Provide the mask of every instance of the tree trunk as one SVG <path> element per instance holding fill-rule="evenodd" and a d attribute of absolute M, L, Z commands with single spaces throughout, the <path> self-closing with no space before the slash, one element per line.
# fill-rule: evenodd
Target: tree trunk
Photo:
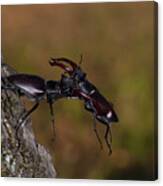
<path fill-rule="evenodd" d="M 19 124 L 19 119 L 26 111 L 23 105 L 20 100 L 20 98 L 16 91 L 6 90 L 2 90 L 1 93 L 1 134 L 2 132 L 1 139 L 2 143 L 1 148 L 1 175 L 4 177 L 27 177 L 52 178 L 56 177 L 56 172 L 53 166 L 52 159 L 50 155 L 45 148 L 41 145 L 37 143 L 32 130 L 31 120 L 29 118 L 24 121 L 24 125 L 19 130 L 17 135 L 15 129 Z M 16 72 L 6 64 L 2 62 L 1 75 L 5 77 Z M 4 86 L 7 82 L 2 81 L 0 86 Z M 18 144 L 20 146 L 18 149 Z"/>

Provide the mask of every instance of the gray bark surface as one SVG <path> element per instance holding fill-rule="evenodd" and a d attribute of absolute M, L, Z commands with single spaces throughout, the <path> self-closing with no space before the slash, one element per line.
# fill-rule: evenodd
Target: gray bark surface
<path fill-rule="evenodd" d="M 27 112 L 26 111 L 21 101 L 19 96 L 16 91 L 2 90 L 1 93 L 1 176 L 6 177 L 22 177 L 45 178 L 56 178 L 56 172 L 53 166 L 52 159 L 50 155 L 44 147 L 36 142 L 32 129 L 32 126 L 30 118 L 26 119 L 24 123 L 23 127 L 21 127 L 17 136 L 15 128 L 19 125 L 19 120 L 23 113 Z M 1 74 L 2 77 L 5 77 L 16 72 L 10 67 L 6 64 L 2 63 Z M 2 85 L 6 84 L 6 82 L 1 82 Z M 20 144 L 20 148 L 17 148 L 18 144 Z"/>

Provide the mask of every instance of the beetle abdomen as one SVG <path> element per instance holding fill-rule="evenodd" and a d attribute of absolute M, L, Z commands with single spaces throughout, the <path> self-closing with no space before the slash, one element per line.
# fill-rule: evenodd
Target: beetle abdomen
<path fill-rule="evenodd" d="M 7 76 L 8 81 L 13 84 L 21 90 L 27 93 L 31 96 L 36 97 L 42 96 L 45 92 L 45 83 L 44 79 L 40 77 L 35 75 L 23 74 L 14 74 L 16 75 L 12 75 L 8 77 Z"/>

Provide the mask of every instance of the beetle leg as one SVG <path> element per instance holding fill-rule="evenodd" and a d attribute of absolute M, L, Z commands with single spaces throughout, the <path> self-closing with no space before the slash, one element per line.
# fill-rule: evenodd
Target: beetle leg
<path fill-rule="evenodd" d="M 108 135 L 110 132 L 110 125 L 106 125 L 107 129 L 106 127 L 105 137 L 104 135 L 105 141 L 109 149 L 109 155 L 113 154 L 112 153 L 112 149 L 110 139 L 108 142 Z"/>
<path fill-rule="evenodd" d="M 19 130 L 27 117 L 39 106 L 39 102 L 36 102 L 34 106 L 28 111 L 27 111 L 23 117 L 19 120 L 21 122 L 19 123 L 18 124 L 18 125 L 15 130 L 16 130 L 16 136 L 18 140 L 18 150 L 20 146 L 19 134 Z"/>
<path fill-rule="evenodd" d="M 93 115 L 93 127 L 95 128 L 93 128 L 97 138 L 101 148 L 102 150 L 103 148 L 102 142 L 97 131 L 96 124 L 96 114 L 95 116 L 96 112 L 96 111 L 91 101 L 90 100 L 90 104 L 94 112 Z M 83 94 L 84 96 L 86 95 L 84 94 Z M 82 92 L 81 91 L 81 93 L 82 93 Z"/>
<path fill-rule="evenodd" d="M 110 126 L 109 127 L 109 135 L 110 141 L 112 144 L 112 130 Z"/>
<path fill-rule="evenodd" d="M 94 115 L 93 117 L 94 121 L 93 122 L 94 131 L 98 140 L 99 144 L 100 144 L 100 148 L 103 149 L 102 141 L 101 140 L 97 131 L 96 124 L 96 119 Z"/>
<path fill-rule="evenodd" d="M 52 118 L 51 117 L 52 125 L 52 129 L 54 136 L 54 138 L 52 140 L 54 141 L 56 136 L 55 129 L 55 125 L 54 114 L 52 102 L 49 102 L 50 109 L 50 113 Z"/>

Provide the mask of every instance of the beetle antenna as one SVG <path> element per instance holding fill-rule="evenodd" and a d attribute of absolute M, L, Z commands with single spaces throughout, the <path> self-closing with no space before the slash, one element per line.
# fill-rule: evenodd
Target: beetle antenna
<path fill-rule="evenodd" d="M 101 140 L 98 133 L 96 126 L 96 119 L 94 115 L 93 117 L 93 128 L 96 136 L 100 145 L 101 151 L 103 148 L 102 141 Z"/>
<path fill-rule="evenodd" d="M 112 144 L 112 129 L 113 128 L 109 127 L 109 135 L 110 141 Z"/>
<path fill-rule="evenodd" d="M 105 137 L 104 135 L 105 141 L 109 149 L 109 157 L 112 153 L 112 151 L 111 140 L 112 139 L 111 137 L 108 142 L 108 138 L 108 134 L 111 134 L 110 130 L 111 132 L 110 127 L 110 125 L 106 125 L 107 129 L 106 127 Z"/>
<path fill-rule="evenodd" d="M 81 65 L 83 60 L 83 54 L 81 54 L 80 57 L 79 65 Z"/>

